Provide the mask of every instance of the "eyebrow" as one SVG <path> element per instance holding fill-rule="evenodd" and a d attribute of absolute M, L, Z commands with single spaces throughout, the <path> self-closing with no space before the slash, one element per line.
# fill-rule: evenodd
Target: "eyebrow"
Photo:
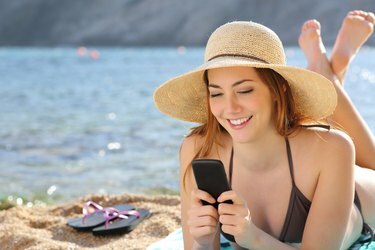
<path fill-rule="evenodd" d="M 248 79 L 243 79 L 241 80 L 240 80 L 232 84 L 232 87 L 234 87 L 243 83 L 243 82 L 252 81 L 254 80 Z M 208 87 L 217 88 L 221 88 L 219 85 L 211 83 L 210 84 L 209 82 Z"/>

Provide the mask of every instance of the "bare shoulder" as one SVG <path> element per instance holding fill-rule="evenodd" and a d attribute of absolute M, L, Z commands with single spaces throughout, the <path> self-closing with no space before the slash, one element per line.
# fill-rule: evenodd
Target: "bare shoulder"
<path fill-rule="evenodd" d="M 190 135 L 184 138 L 180 148 L 180 163 L 186 166 L 194 159 L 199 151 L 204 146 L 205 142 L 205 138 L 202 136 L 193 134 L 195 135 Z M 210 148 L 210 152 L 205 152 L 205 157 L 208 158 L 222 160 L 227 161 L 226 157 L 229 157 L 229 153 L 232 147 L 232 141 L 230 135 L 225 133 L 221 133 L 223 134 L 218 135 L 217 141 L 221 142 L 219 144 L 213 143 Z"/>
<path fill-rule="evenodd" d="M 341 131 L 334 129 L 329 130 L 317 128 L 303 128 L 289 138 L 290 139 L 297 166 L 307 166 L 303 171 L 313 171 L 317 174 L 326 166 L 329 168 L 334 168 L 339 165 L 342 165 L 344 161 L 349 164 L 355 157 L 355 153 L 353 141 L 351 139 L 347 134 Z"/>
<path fill-rule="evenodd" d="M 303 129 L 300 134 L 300 139 L 301 143 L 309 144 L 312 148 L 322 154 L 345 153 L 354 153 L 354 145 L 352 140 L 345 132 L 335 129 L 325 130 L 327 129 L 313 128 L 309 128 L 307 129 Z"/>
<path fill-rule="evenodd" d="M 196 135 L 191 135 L 186 137 L 185 137 L 182 142 L 180 149 L 180 158 L 181 168 L 185 168 L 189 165 L 191 161 L 195 156 L 200 148 L 202 147 L 204 140 L 202 136 Z"/>
<path fill-rule="evenodd" d="M 315 129 L 310 128 L 308 129 L 303 129 L 295 138 L 303 149 L 297 148 L 297 150 L 303 150 L 304 155 L 308 160 L 308 166 L 303 170 L 312 169 L 309 173 L 299 171 L 299 181 L 302 182 L 302 192 L 307 193 L 307 197 L 311 198 L 312 204 L 306 224 L 304 232 L 302 246 L 309 248 L 316 248 L 320 244 L 319 240 L 326 235 L 332 235 L 337 238 L 331 238 L 326 242 L 333 245 L 343 240 L 347 223 L 343 218 L 349 218 L 351 208 L 353 205 L 354 177 L 354 166 L 355 156 L 353 143 L 350 137 L 343 132 L 333 129 L 329 130 Z M 304 161 L 305 157 L 300 157 L 300 162 Z M 323 227 L 320 225 L 331 225 L 328 227 Z M 327 247 L 335 249 L 338 247 Z M 300 143 L 304 141 L 305 145 Z"/>
<path fill-rule="evenodd" d="M 336 176 L 339 170 L 340 172 L 345 170 L 350 172 L 352 167 L 353 167 L 355 154 L 353 144 L 351 138 L 341 131 L 331 129 L 331 130 L 312 128 L 302 128 L 295 134 L 289 137 L 288 136 L 291 145 L 294 167 L 294 172 L 297 185 L 305 195 L 305 196 L 311 200 L 313 198 L 317 184 L 320 179 L 322 173 L 326 171 L 332 171 Z"/>

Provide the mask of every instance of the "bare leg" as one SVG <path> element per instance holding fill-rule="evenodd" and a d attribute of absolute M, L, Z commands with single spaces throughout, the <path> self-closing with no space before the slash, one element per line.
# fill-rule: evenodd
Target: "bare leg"
<path fill-rule="evenodd" d="M 349 12 L 343 21 L 342 25 L 338 34 L 332 51 L 331 62 L 331 66 L 333 71 L 336 75 L 341 83 L 343 84 L 346 72 L 350 63 L 353 59 L 360 48 L 363 45 L 373 32 L 374 30 L 375 17 L 373 13 L 356 10 Z"/>
<path fill-rule="evenodd" d="M 338 104 L 332 118 L 339 125 L 350 135 L 354 142 L 356 151 L 356 163 L 357 165 L 375 170 L 375 139 L 367 125 L 357 110 L 338 79 L 331 69 L 331 66 L 327 58 L 325 49 L 320 34 L 320 25 L 318 21 L 314 20 L 308 20 L 302 27 L 301 34 L 299 38 L 299 44 L 307 59 L 308 63 L 308 69 L 319 73 L 332 81 L 338 96 Z"/>

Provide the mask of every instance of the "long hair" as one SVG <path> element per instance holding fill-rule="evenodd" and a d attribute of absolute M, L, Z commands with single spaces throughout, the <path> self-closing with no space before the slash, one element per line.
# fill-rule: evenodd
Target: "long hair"
<path fill-rule="evenodd" d="M 275 106 L 274 110 L 276 118 L 276 129 L 279 134 L 283 136 L 288 136 L 298 129 L 302 122 L 303 117 L 297 115 L 296 112 L 295 103 L 288 83 L 283 77 L 272 69 L 264 68 L 255 68 L 256 72 L 264 83 L 267 85 L 271 92 L 272 97 L 275 99 Z M 213 115 L 210 108 L 209 101 L 207 101 L 207 122 L 199 126 L 192 128 L 188 136 L 198 135 L 203 137 L 203 143 L 197 151 L 193 159 L 206 157 L 213 149 L 214 145 L 221 146 L 219 139 L 222 134 L 227 132 L 219 123 Z M 208 84 L 208 75 L 206 70 L 203 77 L 207 88 L 206 95 L 207 100 L 209 99 Z M 183 187 L 185 190 L 185 181 L 187 172 L 191 167 L 190 163 L 183 174 Z"/>

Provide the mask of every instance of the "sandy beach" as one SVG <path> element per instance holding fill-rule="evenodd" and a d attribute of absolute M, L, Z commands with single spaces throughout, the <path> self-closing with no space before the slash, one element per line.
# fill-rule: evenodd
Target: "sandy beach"
<path fill-rule="evenodd" d="M 180 196 L 166 195 L 144 196 L 123 194 L 125 195 L 92 195 L 83 197 L 71 202 L 60 205 L 50 206 L 35 206 L 30 208 L 22 206 L 0 211 L 0 248 L 3 249 L 144 249 L 152 243 L 162 239 L 175 230 L 180 227 Z M 130 204 L 138 208 L 145 208 L 151 211 L 152 215 L 139 224 L 134 230 L 127 234 L 115 236 L 94 236 L 89 232 L 78 232 L 66 225 L 68 219 L 81 216 L 83 204 L 89 199 L 103 206 L 112 206 L 118 204 Z"/>

